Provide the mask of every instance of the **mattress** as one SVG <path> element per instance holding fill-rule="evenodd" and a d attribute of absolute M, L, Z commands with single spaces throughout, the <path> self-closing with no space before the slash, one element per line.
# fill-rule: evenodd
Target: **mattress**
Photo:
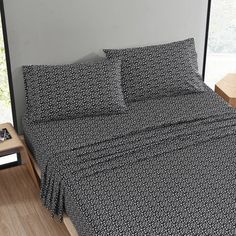
<path fill-rule="evenodd" d="M 236 190 L 235 183 L 236 157 L 236 112 L 208 88 L 206 92 L 136 102 L 129 105 L 128 113 L 105 116 L 101 116 L 37 123 L 32 122 L 26 112 L 23 121 L 24 132 L 28 144 L 42 171 L 42 185 L 41 196 L 44 204 L 54 216 L 61 218 L 65 210 L 81 235 L 220 235 L 234 235 L 236 222 L 235 205 Z"/>

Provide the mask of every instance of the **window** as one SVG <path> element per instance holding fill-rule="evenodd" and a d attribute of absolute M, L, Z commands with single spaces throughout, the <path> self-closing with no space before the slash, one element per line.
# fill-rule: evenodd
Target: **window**
<path fill-rule="evenodd" d="M 8 81 L 8 77 L 6 61 L 6 57 L 4 44 L 3 31 L 2 22 L 0 19 L 0 123 L 2 123 L 9 122 L 13 124 L 12 109 L 11 102 L 9 85 Z M 12 155 L 9 155 L 4 157 L 0 157 L 0 168 L 9 164 L 12 164 L 17 162 L 18 161 L 16 153 Z M 1 10 L 3 9 L 2 7 Z"/>
<path fill-rule="evenodd" d="M 207 53 L 206 66 L 205 81 L 207 85 L 214 89 L 215 83 L 224 77 L 227 73 L 236 73 L 236 0 L 215 0 L 211 2 L 210 22 L 209 27 L 208 46 Z"/>

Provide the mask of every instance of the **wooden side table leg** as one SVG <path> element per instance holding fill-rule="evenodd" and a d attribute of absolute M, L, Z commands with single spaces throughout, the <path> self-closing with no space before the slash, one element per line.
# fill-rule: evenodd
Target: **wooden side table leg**
<path fill-rule="evenodd" d="M 23 164 L 25 164 L 35 184 L 38 189 L 40 189 L 40 181 L 33 166 L 32 162 L 25 147 L 22 147 L 20 150 L 21 157 L 23 162 Z"/>

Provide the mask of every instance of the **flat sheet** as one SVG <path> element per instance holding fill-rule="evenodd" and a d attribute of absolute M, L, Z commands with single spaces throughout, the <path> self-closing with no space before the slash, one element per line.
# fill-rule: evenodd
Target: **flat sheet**
<path fill-rule="evenodd" d="M 42 186 L 41 195 L 43 203 L 52 213 L 60 218 L 65 210 L 70 216 L 81 236 L 86 235 L 234 235 L 236 222 L 235 202 L 236 192 L 235 181 L 236 159 L 236 112 L 221 99 L 211 91 L 206 92 L 133 103 L 129 107 L 129 111 L 125 114 L 40 123 L 33 123 L 25 116 L 23 120 L 24 131 L 28 142 L 42 170 Z"/>

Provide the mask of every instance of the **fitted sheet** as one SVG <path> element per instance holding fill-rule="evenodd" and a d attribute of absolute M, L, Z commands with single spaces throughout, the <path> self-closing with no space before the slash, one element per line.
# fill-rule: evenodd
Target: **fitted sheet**
<path fill-rule="evenodd" d="M 128 112 L 124 114 L 81 118 L 77 119 L 37 123 L 31 122 L 26 113 L 23 119 L 23 126 L 27 142 L 42 170 L 42 188 L 41 195 L 44 205 L 51 211 L 54 216 L 61 218 L 65 210 L 70 217 L 81 235 L 210 235 L 233 235 L 236 221 L 235 208 L 235 182 L 236 154 L 235 150 L 236 138 L 236 112 L 208 88 L 206 92 L 142 101 L 130 104 Z"/>

